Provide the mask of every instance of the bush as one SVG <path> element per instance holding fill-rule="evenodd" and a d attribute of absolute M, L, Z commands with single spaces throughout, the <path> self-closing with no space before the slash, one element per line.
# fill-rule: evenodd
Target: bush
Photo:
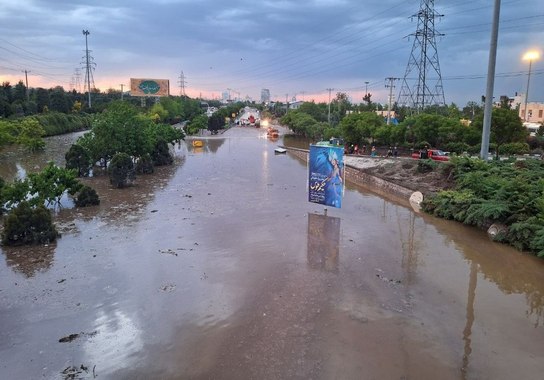
<path fill-rule="evenodd" d="M 43 206 L 32 208 L 28 202 L 21 202 L 18 206 L 11 211 L 4 219 L 4 230 L 2 234 L 2 244 L 5 245 L 44 244 L 54 241 L 59 235 L 52 222 L 50 211 Z"/>
<path fill-rule="evenodd" d="M 136 173 L 139 174 L 150 174 L 154 172 L 154 168 L 153 161 L 150 155 L 146 154 L 139 158 L 136 164 Z"/>
<path fill-rule="evenodd" d="M 418 173 L 426 173 L 431 172 L 437 168 L 438 164 L 434 161 L 430 159 L 426 159 L 428 160 L 419 160 L 418 162 L 417 169 L 416 169 Z"/>
<path fill-rule="evenodd" d="M 518 142 L 514 143 L 510 143 L 504 144 L 499 147 L 499 154 L 504 155 L 514 155 L 519 154 L 517 155 L 525 154 L 529 153 L 530 149 L 528 143 L 523 143 Z"/>
<path fill-rule="evenodd" d="M 134 166 L 132 159 L 128 154 L 124 153 L 118 153 L 113 156 L 109 166 L 108 171 L 110 178 L 110 182 L 114 187 L 118 188 L 122 188 L 127 186 L 131 184 L 135 177 L 135 173 Z"/>
<path fill-rule="evenodd" d="M 100 200 L 98 195 L 94 189 L 88 186 L 83 186 L 77 195 L 75 202 L 76 207 L 83 207 L 96 205 L 100 205 Z"/>

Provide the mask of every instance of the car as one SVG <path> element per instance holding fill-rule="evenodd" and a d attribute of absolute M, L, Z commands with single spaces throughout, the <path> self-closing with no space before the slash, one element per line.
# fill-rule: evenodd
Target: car
<path fill-rule="evenodd" d="M 415 159 L 431 159 L 437 161 L 448 161 L 451 159 L 450 158 L 444 151 L 436 149 L 428 149 L 425 151 L 426 150 L 417 151 L 412 153 L 411 157 Z"/>

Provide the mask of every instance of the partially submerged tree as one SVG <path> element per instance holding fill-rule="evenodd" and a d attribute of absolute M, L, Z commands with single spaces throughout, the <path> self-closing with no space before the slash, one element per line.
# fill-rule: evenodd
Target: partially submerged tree
<path fill-rule="evenodd" d="M 46 244 L 54 241 L 59 235 L 53 224 L 50 211 L 42 205 L 33 208 L 29 202 L 20 202 L 18 206 L 11 211 L 4 219 L 4 229 L 2 233 L 2 245 Z"/>
<path fill-rule="evenodd" d="M 118 188 L 122 188 L 127 186 L 131 184 L 135 177 L 135 172 L 134 165 L 132 159 L 128 154 L 124 153 L 118 153 L 114 155 L 108 168 L 110 178 L 110 182 L 114 187 Z"/>
<path fill-rule="evenodd" d="M 66 165 L 66 169 L 75 169 L 79 177 L 84 177 L 88 176 L 92 168 L 92 161 L 88 151 L 82 146 L 78 144 L 73 144 L 65 155 Z"/>

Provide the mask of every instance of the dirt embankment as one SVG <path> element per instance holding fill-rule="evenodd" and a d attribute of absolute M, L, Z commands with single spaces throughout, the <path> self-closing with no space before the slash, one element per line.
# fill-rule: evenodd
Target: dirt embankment
<path fill-rule="evenodd" d="M 415 191 L 419 191 L 426 195 L 442 190 L 451 188 L 455 185 L 450 172 L 451 171 L 441 167 L 444 163 L 437 163 L 438 166 L 433 170 L 428 172 L 422 172 L 418 171 L 418 160 L 406 158 L 401 158 L 394 160 L 389 159 L 390 162 L 380 165 L 359 169 L 369 174 L 387 181 L 409 189 Z"/>
<path fill-rule="evenodd" d="M 454 182 L 450 173 L 444 163 L 436 162 L 436 166 L 433 170 L 425 171 L 418 170 L 418 165 L 421 161 L 405 157 L 392 158 L 351 155 L 346 155 L 344 158 L 346 169 L 347 180 L 362 185 L 367 185 L 378 189 L 384 192 L 393 194 L 407 200 L 412 192 L 419 191 L 425 196 L 454 186 Z M 291 154 L 306 162 L 308 151 L 306 150 L 286 147 Z"/>

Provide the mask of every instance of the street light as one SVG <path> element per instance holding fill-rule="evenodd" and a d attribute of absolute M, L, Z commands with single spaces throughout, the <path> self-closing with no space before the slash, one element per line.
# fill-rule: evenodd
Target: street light
<path fill-rule="evenodd" d="M 531 74 L 532 64 L 533 61 L 539 59 L 540 55 L 539 52 L 535 51 L 529 51 L 523 56 L 523 60 L 528 60 L 529 62 L 529 67 L 527 85 L 526 93 L 525 97 L 524 114 L 526 123 L 528 121 L 529 121 L 527 110 L 528 99 L 529 91 L 530 78 Z"/>

